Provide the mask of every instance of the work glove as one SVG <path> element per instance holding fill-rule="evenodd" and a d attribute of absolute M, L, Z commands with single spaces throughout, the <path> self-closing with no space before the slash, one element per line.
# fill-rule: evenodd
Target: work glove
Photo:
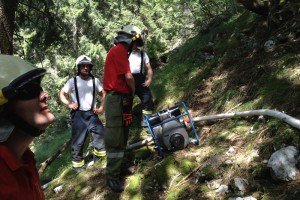
<path fill-rule="evenodd" d="M 132 98 L 128 96 L 124 96 L 123 98 L 122 96 L 122 114 L 124 126 L 130 126 L 132 123 L 132 103 L 133 99 Z"/>
<path fill-rule="evenodd" d="M 129 114 L 123 113 L 123 121 L 125 126 L 130 126 L 132 123 L 132 114 Z"/>

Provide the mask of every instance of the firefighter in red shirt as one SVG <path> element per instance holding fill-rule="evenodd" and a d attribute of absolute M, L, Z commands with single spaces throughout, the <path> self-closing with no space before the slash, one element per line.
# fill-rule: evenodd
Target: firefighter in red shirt
<path fill-rule="evenodd" d="M 128 58 L 128 50 L 130 49 L 132 41 L 132 34 L 120 31 L 119 30 L 118 35 L 115 39 L 115 46 L 110 49 L 106 58 L 104 69 L 103 87 L 106 92 L 106 97 L 104 107 L 106 122 L 104 138 L 107 156 L 107 160 L 106 173 L 108 186 L 115 192 L 122 192 L 124 189 L 120 181 L 121 171 L 124 163 L 124 155 L 129 132 L 129 127 L 132 122 L 132 101 L 135 91 L 134 79 L 131 73 Z"/>
<path fill-rule="evenodd" d="M 0 55 L 0 70 L 2 75 L 0 77 L 0 84 L 1 88 L 0 93 L 0 170 L 1 174 L 0 179 L 0 199 L 29 200 L 35 200 L 46 199 L 40 185 L 39 176 L 36 167 L 36 163 L 33 152 L 28 148 L 34 138 L 43 133 L 46 128 L 53 122 L 54 116 L 49 109 L 46 102 L 50 96 L 41 88 L 41 79 L 46 73 L 45 69 L 34 67 L 29 63 L 17 57 L 8 55 Z"/>

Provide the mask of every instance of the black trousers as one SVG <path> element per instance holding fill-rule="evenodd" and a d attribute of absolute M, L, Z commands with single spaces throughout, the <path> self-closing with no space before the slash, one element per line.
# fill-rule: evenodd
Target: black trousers
<path fill-rule="evenodd" d="M 95 149 L 100 151 L 105 149 L 104 140 L 104 128 L 102 124 L 97 115 L 92 112 L 94 111 L 83 111 L 77 110 L 71 112 L 72 137 L 71 146 L 72 160 L 76 162 L 81 162 L 83 159 L 83 149 L 85 141 L 89 132 L 91 132 L 93 137 L 93 145 Z"/>
<path fill-rule="evenodd" d="M 145 81 L 145 75 L 141 73 L 137 74 L 133 74 L 133 76 L 135 80 L 135 87 L 136 91 L 135 92 L 137 96 L 138 96 L 142 103 L 142 106 L 143 110 L 150 111 L 152 111 L 154 107 L 153 98 L 152 94 L 149 88 L 150 87 L 143 87 L 143 85 L 142 85 Z"/>

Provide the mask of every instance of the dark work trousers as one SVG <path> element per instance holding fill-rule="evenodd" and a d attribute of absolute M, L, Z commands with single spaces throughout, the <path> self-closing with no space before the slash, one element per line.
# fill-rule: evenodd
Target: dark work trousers
<path fill-rule="evenodd" d="M 124 162 L 125 150 L 127 143 L 129 132 L 129 127 L 124 126 L 123 122 L 122 111 L 122 94 L 117 93 L 112 91 L 108 91 L 106 95 L 104 107 L 105 113 L 106 122 L 105 131 L 105 145 L 107 158 L 106 173 L 107 179 L 119 180 L 121 171 L 125 163 Z"/>
<path fill-rule="evenodd" d="M 142 103 L 142 106 L 143 110 L 148 111 L 152 111 L 154 106 L 152 93 L 151 92 L 149 88 L 150 87 L 145 87 L 142 85 L 145 81 L 145 75 L 141 73 L 137 73 L 139 74 L 133 74 L 133 76 L 135 80 L 135 94 L 138 96 Z"/>
<path fill-rule="evenodd" d="M 104 128 L 102 124 L 97 115 L 92 112 L 94 111 L 83 111 L 77 110 L 71 112 L 72 135 L 72 140 L 71 144 L 72 160 L 76 162 L 81 162 L 83 159 L 83 151 L 84 143 L 86 139 L 89 132 L 91 132 L 93 137 L 93 145 L 95 149 L 100 150 L 98 151 L 104 150 L 105 147 L 104 142 Z"/>

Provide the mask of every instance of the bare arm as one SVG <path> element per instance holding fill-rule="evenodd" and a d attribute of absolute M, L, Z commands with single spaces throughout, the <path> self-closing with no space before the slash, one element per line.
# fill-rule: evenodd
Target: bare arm
<path fill-rule="evenodd" d="M 134 96 L 135 92 L 135 82 L 133 77 L 131 73 L 126 73 L 125 76 L 126 82 L 129 87 L 131 91 L 132 96 Z"/>
<path fill-rule="evenodd" d="M 77 103 L 71 102 L 69 101 L 67 97 L 69 95 L 63 91 L 62 89 L 59 93 L 59 98 L 61 102 L 69 108 L 75 110 L 79 107 L 78 106 Z"/>
<path fill-rule="evenodd" d="M 144 82 L 146 83 L 143 83 L 144 88 L 145 87 L 149 87 L 152 81 L 153 75 L 152 67 L 151 67 L 150 63 L 148 63 L 146 64 L 147 72 L 147 77 L 148 77 L 146 81 Z"/>
<path fill-rule="evenodd" d="M 105 96 L 106 98 L 106 91 L 105 93 L 104 89 L 98 94 L 100 94 L 102 98 L 101 103 L 101 104 L 98 109 L 96 108 L 94 109 L 94 113 L 98 115 L 99 114 L 102 112 L 103 112 L 104 108 Z"/>

